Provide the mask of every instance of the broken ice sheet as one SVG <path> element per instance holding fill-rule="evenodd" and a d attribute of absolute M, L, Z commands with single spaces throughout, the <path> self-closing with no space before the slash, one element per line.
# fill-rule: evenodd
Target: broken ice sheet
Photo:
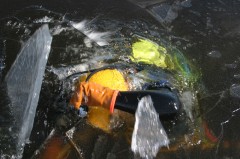
<path fill-rule="evenodd" d="M 153 104 L 152 100 L 150 96 L 144 96 L 139 102 L 137 110 L 135 116 L 136 119 L 133 133 L 132 138 L 132 142 L 131 147 L 132 151 L 136 154 L 139 154 L 141 157 L 149 159 L 155 157 L 162 146 L 168 146 L 169 142 L 169 140 L 165 131 L 159 119 L 159 116 L 154 107 Z"/>

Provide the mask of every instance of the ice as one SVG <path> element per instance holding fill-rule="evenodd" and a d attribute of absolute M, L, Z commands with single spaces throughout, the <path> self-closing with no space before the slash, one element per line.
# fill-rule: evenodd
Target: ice
<path fill-rule="evenodd" d="M 131 2 L 137 5 L 142 8 L 146 8 L 147 7 L 158 3 L 162 3 L 168 1 L 166 0 L 146 0 L 148 1 L 144 0 L 128 0 Z"/>
<path fill-rule="evenodd" d="M 192 110 L 193 112 L 194 100 L 194 93 L 190 91 L 185 91 L 181 94 L 180 101 L 181 99 L 181 103 L 183 103 L 183 107 L 185 111 L 187 114 L 187 115 L 191 120 L 191 121 L 195 120 L 193 118 Z"/>
<path fill-rule="evenodd" d="M 184 8 L 187 8 L 192 6 L 191 4 L 191 0 L 184 0 L 186 1 L 178 2 L 180 1 L 175 1 L 173 4 L 162 2 L 159 3 L 154 5 L 149 6 L 148 9 L 147 9 L 150 14 L 152 14 L 152 16 L 156 18 L 159 22 L 164 24 L 164 23 L 168 24 L 170 23 L 178 17 L 179 11 L 180 11 Z"/>
<path fill-rule="evenodd" d="M 165 131 L 159 119 L 159 116 L 154 107 L 153 104 L 152 100 L 150 96 L 144 96 L 139 102 L 137 110 L 135 116 L 136 119 L 133 133 L 132 137 L 132 141 L 131 148 L 134 153 L 140 155 L 140 157 L 149 159 L 155 157 L 162 146 L 168 146 L 169 142 L 169 140 Z"/>
<path fill-rule="evenodd" d="M 235 84 L 231 86 L 230 89 L 230 94 L 232 97 L 240 99 L 240 85 Z"/>
<path fill-rule="evenodd" d="M 159 22 L 164 23 L 170 23 L 178 16 L 178 12 L 172 9 L 171 5 L 167 4 L 160 4 L 162 5 L 157 5 L 152 7 L 150 10 L 150 12 Z"/>
<path fill-rule="evenodd" d="M 69 139 L 73 139 L 73 135 L 76 129 L 74 126 L 73 128 L 72 128 L 66 132 L 66 134 Z"/>
<path fill-rule="evenodd" d="M 34 34 L 23 46 L 11 68 L 6 76 L 5 80 L 7 87 L 8 95 L 11 101 L 11 109 L 13 113 L 15 120 L 15 125 L 17 129 L 18 133 L 18 139 L 17 148 L 19 154 L 21 155 L 25 142 L 29 139 L 30 135 L 33 125 L 36 109 L 38 102 L 40 92 L 45 68 L 50 50 L 52 39 L 51 34 L 50 36 L 48 25 L 44 25 L 34 33 Z"/>

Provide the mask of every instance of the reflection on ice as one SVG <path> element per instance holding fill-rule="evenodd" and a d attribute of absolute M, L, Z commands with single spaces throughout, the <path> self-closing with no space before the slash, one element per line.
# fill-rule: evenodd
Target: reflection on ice
<path fill-rule="evenodd" d="M 131 147 L 134 153 L 139 155 L 144 158 L 151 158 L 156 157 L 157 154 L 159 150 L 162 146 L 168 146 L 169 142 L 169 140 L 165 131 L 159 119 L 159 116 L 156 111 L 153 105 L 152 100 L 150 96 L 147 96 L 142 98 L 139 102 L 137 110 L 135 116 L 136 119 L 133 133 L 132 138 L 132 142 Z"/>
<path fill-rule="evenodd" d="M 36 109 L 38 102 L 41 86 L 46 64 L 48 59 L 52 38 L 49 32 L 48 26 L 45 25 L 36 31 L 34 35 L 30 38 L 22 48 L 19 54 L 7 75 L 5 80 L 6 80 L 8 95 L 11 101 L 11 108 L 15 119 L 18 136 L 17 148 L 19 155 L 21 155 L 24 144 L 29 139 L 30 135 L 33 125 Z"/>

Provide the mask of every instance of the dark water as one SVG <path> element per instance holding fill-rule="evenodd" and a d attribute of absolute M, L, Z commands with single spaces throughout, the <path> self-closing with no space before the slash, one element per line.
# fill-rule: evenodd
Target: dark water
<path fill-rule="evenodd" d="M 113 63 L 115 58 L 123 61 L 130 49 L 130 40 L 129 36 L 135 33 L 155 41 L 167 42 L 176 47 L 201 71 L 202 77 L 202 86 L 206 93 L 199 95 L 200 116 L 208 125 L 212 132 L 219 139 L 214 144 L 213 148 L 202 148 L 197 146 L 189 149 L 180 147 L 178 151 L 163 155 L 159 154 L 157 158 L 239 158 L 240 140 L 239 130 L 240 131 L 239 121 L 240 109 L 240 58 L 239 54 L 240 46 L 240 1 L 236 0 L 227 1 L 215 0 L 192 0 L 191 5 L 184 8 L 177 9 L 178 12 L 177 17 L 167 24 L 161 23 L 149 14 L 146 10 L 126 1 L 115 0 L 87 1 L 78 1 L 74 0 L 62 1 L 26 1 L 20 2 L 11 0 L 9 1 L 1 2 L 0 9 L 0 74 L 1 80 L 3 80 L 21 47 L 21 44 L 29 38 L 34 32 L 39 27 L 44 23 L 48 23 L 53 34 L 58 29 L 57 26 L 64 28 L 71 28 L 69 25 L 69 20 L 78 22 L 84 19 L 93 20 L 92 28 L 101 31 L 115 31 L 114 37 L 115 41 L 124 37 L 124 41 L 119 40 L 118 45 L 113 48 L 101 49 L 101 47 L 86 48 L 83 44 L 84 35 L 70 30 L 66 30 L 59 34 L 53 36 L 52 48 L 48 62 L 48 69 L 52 66 L 57 67 L 67 65 L 72 65 L 87 61 L 91 57 L 99 57 L 94 60 L 104 59 Z M 41 92 L 39 104 L 31 137 L 32 143 L 26 146 L 24 157 L 28 159 L 47 137 L 55 123 L 55 119 L 62 110 L 53 106 L 59 93 L 60 83 L 47 69 Z M 14 124 L 8 106 L 9 102 L 6 95 L 4 86 L 1 86 L 1 109 L 1 134 L 13 133 L 15 129 L 7 126 Z M 8 141 L 14 140 L 14 135 L 11 137 L 7 136 L 1 137 L 0 154 L 11 154 L 11 145 L 3 143 L 15 143 Z M 167 1 L 167 4 L 171 4 L 178 1 Z M 46 16 L 45 21 L 39 21 Z M 85 54 L 76 54 L 80 51 Z M 96 54 L 91 54 L 97 50 Z M 109 54 L 109 58 L 104 57 Z M 67 100 L 69 95 L 65 95 Z"/>

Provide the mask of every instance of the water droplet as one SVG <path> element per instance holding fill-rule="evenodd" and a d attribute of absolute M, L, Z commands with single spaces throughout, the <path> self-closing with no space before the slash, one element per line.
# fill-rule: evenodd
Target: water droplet
<path fill-rule="evenodd" d="M 11 26 L 12 21 L 8 21 L 6 25 L 9 26 Z"/>
<path fill-rule="evenodd" d="M 235 74 L 234 77 L 236 79 L 240 79 L 240 74 Z"/>
<path fill-rule="evenodd" d="M 47 120 L 44 120 L 44 126 L 47 127 Z"/>
<path fill-rule="evenodd" d="M 182 42 L 178 41 L 177 40 L 176 45 L 181 45 L 181 43 Z"/>
<path fill-rule="evenodd" d="M 225 64 L 225 67 L 231 69 L 236 69 L 237 68 L 237 64 L 233 63 L 234 64 Z"/>
<path fill-rule="evenodd" d="M 220 52 L 216 50 L 214 50 L 212 51 L 207 54 L 209 57 L 216 58 L 220 58 L 222 56 Z"/>

